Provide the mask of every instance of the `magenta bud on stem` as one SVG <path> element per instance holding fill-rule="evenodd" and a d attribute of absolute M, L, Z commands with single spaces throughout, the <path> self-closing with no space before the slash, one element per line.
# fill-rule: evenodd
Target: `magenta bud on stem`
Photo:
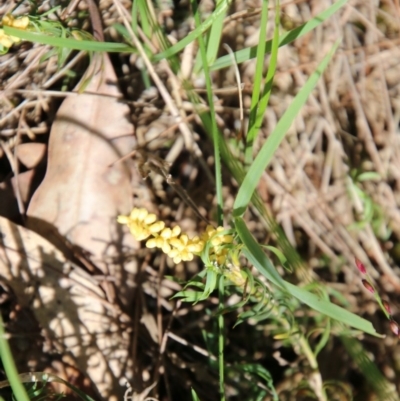
<path fill-rule="evenodd" d="M 367 280 L 363 279 L 362 282 L 363 286 L 370 292 L 373 294 L 374 294 L 375 290 L 374 288 Z"/>
<path fill-rule="evenodd" d="M 393 320 L 390 320 L 390 328 L 394 335 L 399 336 L 400 331 L 399 328 L 398 324 Z"/>
<path fill-rule="evenodd" d="M 362 274 L 366 274 L 366 269 L 364 265 L 359 259 L 355 258 L 355 262 L 358 269 Z"/>
<path fill-rule="evenodd" d="M 382 301 L 382 304 L 389 315 L 391 314 L 391 309 L 389 303 L 386 301 Z"/>

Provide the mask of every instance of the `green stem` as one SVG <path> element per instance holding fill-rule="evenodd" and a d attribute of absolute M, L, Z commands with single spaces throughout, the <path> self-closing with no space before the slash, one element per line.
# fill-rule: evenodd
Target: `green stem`
<path fill-rule="evenodd" d="M 218 353 L 219 375 L 219 384 L 220 400 L 225 401 L 226 399 L 225 395 L 224 376 L 224 346 L 225 340 L 224 333 L 225 329 L 223 312 L 224 306 L 224 276 L 221 275 L 219 279 L 219 285 L 218 289 L 219 293 L 219 303 L 218 307 L 219 311 L 218 318 L 218 329 L 219 333 L 218 334 L 219 338 L 218 345 Z"/>
<path fill-rule="evenodd" d="M 0 313 L 0 355 L 4 368 L 6 375 L 11 387 L 16 400 L 19 401 L 29 401 L 29 398 L 26 392 L 25 388 L 22 384 L 19 378 L 18 373 L 5 333 L 3 319 Z"/>
<path fill-rule="evenodd" d="M 320 377 L 320 373 L 317 359 L 304 335 L 300 333 L 299 344 L 311 367 L 314 372 Z M 322 379 L 319 387 L 318 383 L 313 389 L 316 393 L 317 396 L 320 401 L 327 401 L 327 396 L 324 388 L 322 383 Z"/>

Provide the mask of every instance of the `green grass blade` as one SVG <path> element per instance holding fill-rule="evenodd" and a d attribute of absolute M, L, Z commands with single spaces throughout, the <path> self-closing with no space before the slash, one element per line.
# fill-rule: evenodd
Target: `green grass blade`
<path fill-rule="evenodd" d="M 255 124 L 257 116 L 260 97 L 261 86 L 265 55 L 266 54 L 264 45 L 266 38 L 266 30 L 268 18 L 268 0 L 263 0 L 262 6 L 260 26 L 259 43 L 257 47 L 256 62 L 256 67 L 254 76 L 254 80 L 248 126 L 249 124 L 248 132 L 246 136 L 245 161 L 245 165 L 250 165 L 252 158 L 252 151 L 256 128 Z"/>
<path fill-rule="evenodd" d="M 367 380 L 370 386 L 378 396 L 377 399 L 383 401 L 399 401 L 399 396 L 393 388 L 390 382 L 388 381 L 368 355 L 368 354 L 364 349 L 361 343 L 356 339 L 343 336 L 339 336 L 347 351 L 359 368 L 360 370 Z"/>
<path fill-rule="evenodd" d="M 242 251 L 246 257 L 257 269 L 262 275 L 282 290 L 285 291 L 313 309 L 345 324 L 349 326 L 375 336 L 380 337 L 370 322 L 352 313 L 347 310 L 324 299 L 306 290 L 296 286 L 282 279 L 263 251 L 261 246 L 256 241 L 249 231 L 242 218 L 239 217 L 235 219 L 235 226 L 241 240 L 246 248 Z"/>
<path fill-rule="evenodd" d="M 257 261 L 257 269 L 260 268 L 260 272 L 270 281 L 277 286 L 283 290 L 286 288 L 285 282 L 274 267 L 262 249 L 260 245 L 256 242 L 254 238 L 249 231 L 244 221 L 241 217 L 235 218 L 235 226 L 241 240 L 246 247 L 248 252 L 252 259 L 251 262 L 255 265 L 254 261 Z"/>
<path fill-rule="evenodd" d="M 202 58 L 207 91 L 207 95 L 210 112 L 212 136 L 214 148 L 215 168 L 216 191 L 217 201 L 217 221 L 218 225 L 221 225 L 223 221 L 223 208 L 222 185 L 221 160 L 220 157 L 220 137 L 215 116 L 216 116 L 213 99 L 212 85 L 210 75 L 208 68 L 207 57 L 205 45 L 202 35 L 199 35 L 198 39 L 201 57 Z M 200 25 L 200 17 L 195 0 L 192 0 L 192 8 L 193 8 L 196 25 Z"/>
<path fill-rule="evenodd" d="M 131 27 L 134 33 L 137 34 L 138 30 L 138 2 L 132 2 L 131 15 Z"/>
<path fill-rule="evenodd" d="M 19 378 L 18 372 L 11 352 L 10 347 L 6 338 L 3 319 L 0 314 L 0 357 L 8 380 L 12 389 L 14 396 L 17 401 L 29 401 L 29 398 L 25 389 Z"/>
<path fill-rule="evenodd" d="M 309 78 L 304 86 L 296 96 L 279 121 L 273 131 L 264 144 L 256 158 L 250 167 L 242 184 L 239 189 L 237 196 L 234 203 L 234 216 L 241 216 L 245 211 L 257 186 L 262 174 L 271 160 L 276 150 L 283 139 L 299 111 L 306 101 L 329 62 L 340 43 L 338 39 L 329 53 L 322 61 L 315 72 Z"/>
<path fill-rule="evenodd" d="M 213 13 L 199 26 L 189 34 L 183 39 L 165 51 L 154 56 L 152 61 L 156 62 L 161 60 L 165 58 L 168 58 L 182 50 L 188 45 L 209 29 L 212 24 L 217 20 L 220 15 L 225 13 L 229 6 L 231 1 L 229 0 L 223 0 L 217 7 Z"/>
<path fill-rule="evenodd" d="M 90 41 L 86 40 L 78 40 L 71 38 L 65 38 L 55 37 L 44 34 L 19 29 L 7 26 L 3 27 L 5 34 L 15 36 L 21 39 L 36 43 L 77 50 L 105 52 L 111 52 L 132 53 L 136 51 L 133 47 L 118 43 Z"/>
<path fill-rule="evenodd" d="M 224 19 L 226 15 L 226 10 L 217 17 L 211 27 L 207 43 L 207 56 L 208 66 L 214 63 L 216 59 L 220 44 L 223 26 Z M 216 6 L 218 7 L 224 0 L 217 0 Z"/>
<path fill-rule="evenodd" d="M 198 398 L 197 394 L 193 388 L 191 388 L 191 391 L 192 401 L 201 401 L 199 397 Z"/>
<path fill-rule="evenodd" d="M 271 56 L 267 74 L 263 93 L 260 101 L 257 107 L 252 108 L 251 112 L 254 113 L 251 120 L 249 117 L 249 130 L 246 139 L 245 160 L 245 164 L 249 166 L 253 158 L 253 149 L 254 141 L 258 134 L 262 125 L 263 118 L 267 107 L 271 92 L 274 75 L 276 70 L 278 53 L 279 43 L 280 10 L 280 1 L 276 0 L 275 13 L 274 36 L 272 42 Z M 260 46 L 261 50 L 262 46 Z M 262 60 L 263 62 L 264 56 Z M 258 95 L 257 100 L 258 102 Z"/>
<path fill-rule="evenodd" d="M 141 23 L 141 27 L 145 35 L 149 38 L 151 38 L 152 31 L 151 24 L 149 20 L 147 0 L 137 0 Z M 135 2 L 132 2 L 132 3 L 134 7 Z"/>
<path fill-rule="evenodd" d="M 306 23 L 280 36 L 279 47 L 286 45 L 303 36 L 317 27 L 332 16 L 336 12 L 347 3 L 348 0 L 339 0 L 326 10 L 316 16 Z M 234 55 L 237 65 L 256 57 L 257 46 L 243 49 L 234 53 Z M 231 55 L 219 57 L 214 64 L 210 66 L 210 71 L 213 71 L 228 67 L 232 65 Z M 269 53 L 272 48 L 272 40 L 268 40 L 265 44 L 265 53 Z"/>

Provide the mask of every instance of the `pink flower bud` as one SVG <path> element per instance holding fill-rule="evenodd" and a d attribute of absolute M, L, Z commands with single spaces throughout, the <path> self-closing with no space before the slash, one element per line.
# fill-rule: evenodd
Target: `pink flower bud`
<path fill-rule="evenodd" d="M 382 304 L 387 312 L 388 312 L 389 316 L 391 313 L 391 308 L 389 303 L 388 302 L 383 300 L 382 303 Z"/>
<path fill-rule="evenodd" d="M 363 286 L 370 292 L 373 294 L 374 294 L 375 290 L 374 288 L 367 280 L 363 279 L 362 282 Z"/>
<path fill-rule="evenodd" d="M 355 258 L 355 262 L 358 269 L 362 274 L 366 274 L 366 269 L 364 265 L 359 259 Z"/>
<path fill-rule="evenodd" d="M 400 331 L 399 328 L 398 324 L 393 320 L 390 320 L 390 328 L 394 335 L 399 336 Z"/>

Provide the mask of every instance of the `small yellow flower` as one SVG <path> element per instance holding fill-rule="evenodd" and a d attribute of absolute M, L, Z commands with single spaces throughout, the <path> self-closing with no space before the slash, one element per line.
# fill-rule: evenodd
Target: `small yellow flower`
<path fill-rule="evenodd" d="M 118 216 L 117 221 L 121 224 L 126 224 L 130 230 L 131 233 L 136 240 L 139 241 L 146 239 L 152 234 L 156 234 L 165 228 L 165 223 L 161 221 L 156 221 L 157 219 L 156 215 L 148 213 L 147 209 L 141 208 L 134 208 L 128 217 L 123 215 Z"/>
<path fill-rule="evenodd" d="M 2 19 L 2 25 L 16 28 L 21 29 L 26 29 L 29 24 L 29 18 L 26 16 L 16 18 L 11 15 L 5 15 Z M 11 47 L 14 43 L 18 43 L 22 40 L 17 37 L 5 34 L 4 30 L 0 28 L 0 45 L 7 49 Z"/>
<path fill-rule="evenodd" d="M 149 239 L 146 243 L 146 247 L 151 248 L 157 247 L 158 248 L 162 249 L 163 252 L 167 254 L 171 251 L 171 248 L 170 241 L 175 238 L 181 233 L 181 229 L 179 226 L 175 226 L 172 230 L 169 228 L 164 228 L 156 238 Z"/>
<path fill-rule="evenodd" d="M 25 29 L 28 27 L 29 23 L 29 18 L 26 16 L 19 17 L 15 18 L 15 17 L 9 14 L 7 15 L 6 15 L 2 18 L 2 22 L 3 26 L 8 26 L 21 29 Z"/>
<path fill-rule="evenodd" d="M 5 34 L 3 29 L 0 29 L 0 44 L 4 47 L 8 49 L 9 48 L 15 43 L 18 43 L 14 41 L 13 41 L 11 36 Z"/>
<path fill-rule="evenodd" d="M 191 239 L 185 234 L 183 234 L 178 238 L 176 237 L 171 239 L 169 242 L 172 247 L 171 251 L 167 255 L 173 259 L 174 263 L 178 263 L 182 261 L 189 261 L 193 260 L 194 254 L 198 254 L 203 250 L 204 246 L 204 242 L 197 236 Z"/>

